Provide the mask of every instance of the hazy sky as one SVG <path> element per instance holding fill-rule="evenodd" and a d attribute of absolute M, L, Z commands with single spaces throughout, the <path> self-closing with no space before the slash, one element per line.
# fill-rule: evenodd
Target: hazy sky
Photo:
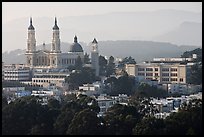
<path fill-rule="evenodd" d="M 198 12 L 202 12 L 202 2 L 3 2 L 2 5 L 2 22 L 5 23 L 9 21 L 17 18 L 26 17 L 45 17 L 43 16 L 50 17 L 56 16 L 58 17 L 71 16 L 90 15 L 97 14 L 101 14 L 113 12 L 123 12 L 144 11 L 152 11 L 162 9 L 175 9 L 189 11 Z"/>

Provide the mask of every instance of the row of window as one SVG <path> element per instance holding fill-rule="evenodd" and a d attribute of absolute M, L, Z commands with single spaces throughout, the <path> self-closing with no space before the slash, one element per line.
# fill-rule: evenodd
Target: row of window
<path fill-rule="evenodd" d="M 44 76 L 34 76 L 34 78 L 65 78 L 67 76 L 59 76 L 61 75 L 57 76 L 49 75 L 51 76 L 47 75 L 42 75 Z"/>
<path fill-rule="evenodd" d="M 162 73 L 162 76 L 171 76 L 169 75 L 173 76 L 177 76 L 177 73 Z M 153 73 L 147 73 L 146 72 L 146 76 L 153 76 Z M 145 73 L 138 73 L 138 76 L 145 76 Z M 156 75 L 154 76 L 159 76 L 158 73 L 154 73 Z"/>
<path fill-rule="evenodd" d="M 23 74 L 30 73 L 28 71 L 4 71 L 4 74 Z"/>
<path fill-rule="evenodd" d="M 169 70 L 173 71 L 177 71 L 177 68 L 170 68 L 172 69 L 168 68 L 162 68 L 162 71 L 169 71 Z M 138 71 L 145 71 L 145 68 L 138 68 Z M 153 71 L 153 68 L 146 68 L 146 71 Z M 158 68 L 154 68 L 154 71 L 158 71 Z"/>
<path fill-rule="evenodd" d="M 172 79 L 166 78 L 162 78 L 162 81 L 178 81 L 178 79 L 176 78 L 170 78 Z M 179 81 L 182 82 L 183 82 L 183 78 L 180 78 Z"/>
<path fill-rule="evenodd" d="M 29 78 L 29 76 L 8 76 L 4 75 L 4 78 Z"/>

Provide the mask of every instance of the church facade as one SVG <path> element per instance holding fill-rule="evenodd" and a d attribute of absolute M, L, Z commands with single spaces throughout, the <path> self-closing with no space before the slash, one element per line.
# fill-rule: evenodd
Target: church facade
<path fill-rule="evenodd" d="M 28 30 L 27 49 L 25 54 L 26 56 L 26 63 L 28 67 L 33 68 L 65 68 L 71 65 L 75 65 L 76 59 L 77 59 L 79 55 L 82 61 L 84 60 L 84 54 L 82 46 L 78 43 L 77 36 L 74 37 L 74 41 L 70 48 L 69 52 L 65 53 L 62 53 L 60 45 L 60 33 L 59 28 L 57 24 L 57 20 L 55 17 L 55 23 L 53 27 L 52 42 L 51 46 L 51 50 L 49 51 L 45 49 L 45 44 L 43 42 L 43 46 L 44 48 L 41 50 L 36 50 L 36 49 L 35 29 L 32 23 L 32 18 L 30 18 L 30 27 L 29 25 Z"/>

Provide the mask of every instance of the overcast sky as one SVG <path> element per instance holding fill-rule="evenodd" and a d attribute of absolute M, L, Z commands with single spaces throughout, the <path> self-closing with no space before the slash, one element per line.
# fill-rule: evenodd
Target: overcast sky
<path fill-rule="evenodd" d="M 11 20 L 24 17 L 45 17 L 43 16 L 50 17 L 56 16 L 58 17 L 71 16 L 90 15 L 97 14 L 101 14 L 113 12 L 124 12 L 145 11 L 153 11 L 161 9 L 173 9 L 189 11 L 198 12 L 202 12 L 202 2 L 3 2 L 2 5 L 2 22 L 5 23 Z"/>

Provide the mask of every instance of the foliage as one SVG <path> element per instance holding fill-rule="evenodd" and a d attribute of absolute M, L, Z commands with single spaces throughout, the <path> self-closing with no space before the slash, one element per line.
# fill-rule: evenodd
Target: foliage
<path fill-rule="evenodd" d="M 190 74 L 187 78 L 187 83 L 199 85 L 202 84 L 202 66 L 198 64 L 193 65 L 190 69 Z"/>
<path fill-rule="evenodd" d="M 164 130 L 165 124 L 163 119 L 158 119 L 154 117 L 150 117 L 142 119 L 140 123 L 139 122 L 133 130 L 133 134 L 138 135 L 163 135 L 165 133 Z"/>
<path fill-rule="evenodd" d="M 158 87 L 152 86 L 151 86 L 145 83 L 141 83 L 138 88 L 137 88 L 135 92 L 135 96 L 144 97 L 160 97 L 158 98 L 166 97 L 168 94 L 165 90 L 157 88 Z"/>
<path fill-rule="evenodd" d="M 189 102 L 189 104 L 187 104 L 183 105 L 179 111 L 180 112 L 174 113 L 173 112 L 170 116 L 163 120 L 164 119 L 158 119 L 151 117 L 146 118 L 142 119 L 142 121 L 137 124 L 133 130 L 133 133 L 137 135 L 183 135 L 193 134 L 196 135 L 202 135 L 202 100 L 197 100 L 197 99 Z"/>
<path fill-rule="evenodd" d="M 134 78 L 128 76 L 126 72 L 124 75 L 118 78 L 112 77 L 108 78 L 105 82 L 105 84 L 109 84 L 110 88 L 110 90 L 109 94 L 112 95 L 125 94 L 129 95 L 133 94 L 133 89 L 135 84 L 134 83 Z"/>
<path fill-rule="evenodd" d="M 77 70 L 81 70 L 83 65 L 83 63 L 80 56 L 78 56 L 75 63 L 75 69 Z"/>
<path fill-rule="evenodd" d="M 107 71 L 106 76 L 110 76 L 110 75 L 114 74 L 115 70 L 115 65 L 114 60 L 115 60 L 113 56 L 110 56 L 108 62 L 107 67 Z"/>
<path fill-rule="evenodd" d="M 70 124 L 68 129 L 66 133 L 68 134 L 75 135 L 93 135 L 100 134 L 101 130 L 100 129 L 100 122 L 98 116 L 97 118 L 97 113 L 89 109 L 85 109 L 76 114 Z"/>
<path fill-rule="evenodd" d="M 195 62 L 202 62 L 202 49 L 201 48 L 197 48 L 191 51 L 187 51 L 185 52 L 180 56 L 183 58 L 192 58 L 193 53 L 194 54 L 197 54 L 197 59 L 195 59 Z"/>
<path fill-rule="evenodd" d="M 106 75 L 107 67 L 107 62 L 108 62 L 105 58 L 105 57 L 100 55 L 99 58 L 99 68 L 100 66 L 99 70 L 100 72 L 98 73 L 102 76 L 105 76 Z"/>
<path fill-rule="evenodd" d="M 32 134 L 31 129 L 35 127 L 35 128 L 43 124 L 44 124 L 43 128 L 41 130 L 45 132 L 39 132 L 42 134 L 52 134 L 52 115 L 50 115 L 48 107 L 44 106 L 43 106 L 39 103 L 38 98 L 30 96 L 31 97 L 23 97 L 18 99 L 13 102 L 12 102 L 4 108 L 3 107 L 2 116 L 2 134 L 9 135 L 11 134 L 16 135 L 23 135 Z"/>
<path fill-rule="evenodd" d="M 96 78 L 94 73 L 92 69 L 88 68 L 82 68 L 82 70 L 79 70 L 75 72 L 70 74 L 70 76 L 65 79 L 66 83 L 70 84 L 69 85 L 69 89 L 78 89 L 78 88 L 80 85 L 94 82 Z"/>
<path fill-rule="evenodd" d="M 132 133 L 132 129 L 135 125 L 141 118 L 141 116 L 138 112 L 136 108 L 133 106 L 128 106 L 119 104 L 115 104 L 110 108 L 108 110 L 105 114 L 104 121 L 105 119 L 106 132 L 105 132 L 106 134 L 119 135 L 131 135 Z"/>
<path fill-rule="evenodd" d="M 89 64 L 90 62 L 89 54 L 85 53 L 84 58 L 84 62 L 85 64 Z"/>
<path fill-rule="evenodd" d="M 136 63 L 135 59 L 130 56 L 128 57 L 126 57 L 122 59 L 123 60 L 119 62 L 118 67 L 120 68 L 124 68 L 125 66 L 125 64 L 136 64 Z"/>

